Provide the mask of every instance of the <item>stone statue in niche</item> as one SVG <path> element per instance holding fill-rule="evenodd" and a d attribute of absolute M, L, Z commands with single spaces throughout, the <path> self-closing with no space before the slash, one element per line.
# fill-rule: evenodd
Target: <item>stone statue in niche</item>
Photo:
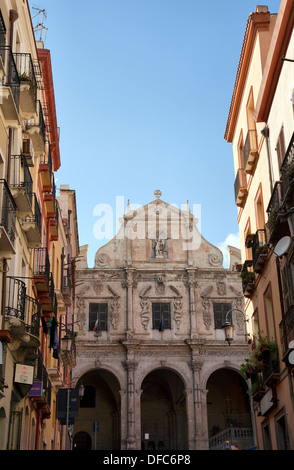
<path fill-rule="evenodd" d="M 166 246 L 166 241 L 163 239 L 157 238 L 157 239 L 153 241 L 153 245 L 154 253 L 155 258 L 163 258 Z"/>

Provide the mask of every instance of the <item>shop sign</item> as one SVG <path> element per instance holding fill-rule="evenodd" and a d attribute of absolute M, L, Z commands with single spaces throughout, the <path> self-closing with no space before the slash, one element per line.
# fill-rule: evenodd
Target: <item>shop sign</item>
<path fill-rule="evenodd" d="M 33 366 L 29 366 L 24 364 L 16 364 L 15 369 L 15 373 L 14 382 L 17 383 L 33 385 L 34 368 Z"/>
<path fill-rule="evenodd" d="M 30 390 L 28 391 L 27 395 L 31 397 L 39 397 L 43 395 L 43 382 L 41 381 L 34 381 L 32 386 Z"/>

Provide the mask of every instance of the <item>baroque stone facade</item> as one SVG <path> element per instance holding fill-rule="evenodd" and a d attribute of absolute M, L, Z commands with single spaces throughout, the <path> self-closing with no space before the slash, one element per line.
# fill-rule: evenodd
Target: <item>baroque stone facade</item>
<path fill-rule="evenodd" d="M 213 372 L 223 368 L 238 371 L 247 354 L 247 347 L 240 274 L 237 270 L 240 259 L 239 249 L 229 247 L 230 260 L 228 269 L 223 268 L 223 256 L 221 251 L 203 238 L 197 228 L 197 221 L 190 212 L 178 209 L 158 199 L 135 211 L 127 211 L 121 222 L 121 228 L 113 239 L 97 251 L 94 268 L 87 268 L 87 245 L 80 248 L 81 259 L 77 264 L 76 282 L 77 364 L 73 372 L 73 380 L 76 385 L 87 383 L 87 374 L 97 371 L 107 371 L 117 382 L 117 406 L 119 417 L 119 447 L 123 449 L 140 449 L 144 442 L 142 409 L 143 405 L 142 391 L 147 394 L 144 379 L 154 371 L 160 370 L 168 381 L 171 372 L 181 380 L 184 397 L 186 444 L 173 444 L 170 437 L 164 448 L 208 449 L 209 445 L 209 425 L 207 417 L 207 381 Z M 230 309 L 234 326 L 234 340 L 231 346 L 226 343 L 221 325 Z M 76 419 L 75 432 L 83 430 L 83 422 Z M 178 425 L 176 408 L 173 404 L 174 430 Z M 171 385 L 172 393 L 176 401 L 175 385 Z M 152 414 L 152 404 L 148 404 Z M 150 421 L 148 427 L 153 429 Z"/>

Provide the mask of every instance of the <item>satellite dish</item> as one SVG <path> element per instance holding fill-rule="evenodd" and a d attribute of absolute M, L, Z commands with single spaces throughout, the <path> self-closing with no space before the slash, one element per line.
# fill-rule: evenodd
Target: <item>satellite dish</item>
<path fill-rule="evenodd" d="M 288 357 L 288 359 L 289 363 L 293 365 L 294 363 L 294 351 L 291 351 Z"/>
<path fill-rule="evenodd" d="M 291 238 L 288 236 L 284 236 L 286 237 L 281 238 L 277 244 L 276 245 L 274 251 L 275 255 L 279 257 L 286 253 L 289 247 L 291 242 Z"/>
<path fill-rule="evenodd" d="M 289 349 L 294 349 L 294 340 L 290 341 L 290 342 L 288 346 Z"/>

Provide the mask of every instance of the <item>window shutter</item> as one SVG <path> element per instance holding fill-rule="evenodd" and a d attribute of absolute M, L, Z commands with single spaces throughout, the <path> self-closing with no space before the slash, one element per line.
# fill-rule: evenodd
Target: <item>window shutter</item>
<path fill-rule="evenodd" d="M 158 329 L 160 325 L 161 316 L 160 303 L 153 303 L 152 306 L 153 325 L 153 329 Z"/>

